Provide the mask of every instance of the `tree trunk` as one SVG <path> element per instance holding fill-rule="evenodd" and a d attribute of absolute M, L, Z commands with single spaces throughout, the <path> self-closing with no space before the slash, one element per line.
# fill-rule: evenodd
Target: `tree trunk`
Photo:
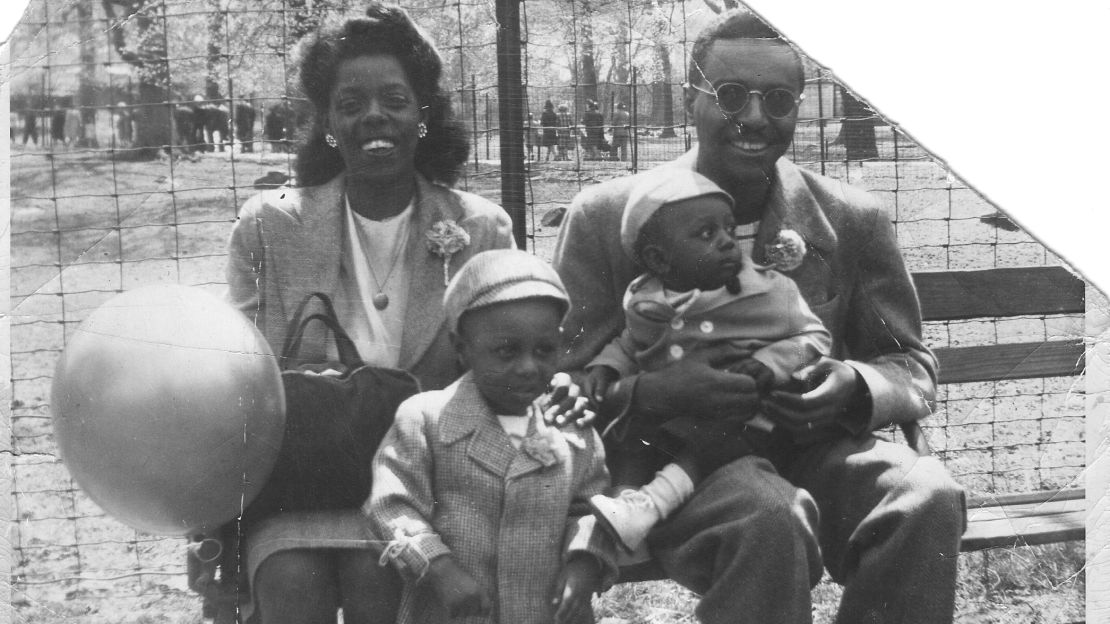
<path fill-rule="evenodd" d="M 81 112 L 82 124 L 79 130 L 80 136 L 77 145 L 94 148 L 98 147 L 95 131 L 96 112 L 95 55 L 93 24 L 93 8 L 91 0 L 78 0 L 75 5 L 79 29 L 79 46 L 80 65 L 76 104 Z M 89 132 L 90 124 L 94 130 Z"/>
<path fill-rule="evenodd" d="M 207 29 L 208 33 L 205 84 L 205 98 L 213 101 L 221 98 L 220 87 L 222 41 L 224 37 L 224 15 L 220 12 L 219 0 L 210 0 L 209 7 L 210 12 L 207 18 Z"/>
<path fill-rule="evenodd" d="M 671 88 L 673 69 L 671 64 L 669 47 L 660 40 L 655 46 L 656 57 L 662 76 L 662 80 L 654 82 L 652 103 L 653 107 L 653 121 L 662 127 L 661 137 L 668 138 L 677 136 L 674 129 L 675 122 L 673 96 Z"/>
<path fill-rule="evenodd" d="M 613 103 L 629 101 L 627 85 L 629 84 L 630 66 L 628 40 L 629 36 L 629 27 L 627 15 L 621 11 L 620 26 L 621 37 L 616 43 L 613 50 L 613 62 L 611 70 L 612 81 L 615 83 L 613 95 L 611 97 Z"/>
<path fill-rule="evenodd" d="M 592 16 L 590 6 L 585 3 L 582 18 L 579 39 L 579 56 L 580 70 L 578 74 L 578 87 L 576 95 L 577 111 L 586 111 L 585 100 L 598 101 L 598 80 L 595 61 L 595 47 L 593 39 Z"/>

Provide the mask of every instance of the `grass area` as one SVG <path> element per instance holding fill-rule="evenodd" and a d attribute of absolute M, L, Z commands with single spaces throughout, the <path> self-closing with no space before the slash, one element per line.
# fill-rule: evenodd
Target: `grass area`
<path fill-rule="evenodd" d="M 15 151 L 12 161 L 12 249 L 13 481 L 17 522 L 13 543 L 13 602 L 16 622 L 147 623 L 191 624 L 200 620 L 200 601 L 183 587 L 184 552 L 178 539 L 148 542 L 106 518 L 74 488 L 54 452 L 48 415 L 49 378 L 67 327 L 118 290 L 154 282 L 171 281 L 219 288 L 222 282 L 224 244 L 238 206 L 253 192 L 252 183 L 270 171 L 289 171 L 285 155 L 204 156 L 198 159 L 113 164 L 97 155 L 78 152 L 55 155 Z M 1082 619 L 1084 588 L 1082 542 L 962 555 L 956 621 L 967 624 L 1026 622 L 1062 624 Z M 550 210 L 568 205 L 574 194 L 584 186 L 629 172 L 625 163 L 570 163 L 531 165 L 529 226 L 535 253 L 550 259 L 557 229 L 539 225 L 539 219 Z M 692 622 L 696 596 L 669 581 L 620 585 L 597 600 L 597 617 L 655 624 Z M 826 581 L 814 593 L 815 622 L 833 622 L 840 588 Z M 472 166 L 464 186 L 496 200 L 500 186 L 497 172 L 482 164 L 475 175 Z M 881 187 L 891 163 L 875 163 L 873 167 L 846 172 L 855 182 Z M 899 184 L 924 186 L 935 170 L 915 162 L 900 173 Z M 969 471 L 991 471 L 990 458 L 979 465 L 960 464 Z M 152 570 L 171 574 L 154 577 Z"/>

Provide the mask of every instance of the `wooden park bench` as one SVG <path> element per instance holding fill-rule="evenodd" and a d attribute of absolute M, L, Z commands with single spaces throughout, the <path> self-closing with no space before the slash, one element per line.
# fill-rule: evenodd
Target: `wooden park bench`
<path fill-rule="evenodd" d="M 913 275 L 925 321 L 951 321 L 1085 313 L 1085 286 L 1083 281 L 1062 267 L 1031 267 L 954 271 L 919 272 Z M 1085 539 L 1085 505 L 1083 489 L 1054 489 L 1034 492 L 1010 492 L 968 499 L 967 526 L 960 549 L 969 552 L 1001 547 L 1044 544 Z M 936 348 L 934 352 L 940 362 L 939 384 L 947 384 L 1074 376 L 1083 372 L 1085 347 L 1081 338 L 1070 336 L 1036 342 Z M 665 579 L 660 568 L 652 562 L 622 569 L 621 583 Z M 923 455 L 932 453 L 918 422 L 902 427 L 907 443 Z"/>
<path fill-rule="evenodd" d="M 925 321 L 937 321 L 1085 313 L 1085 283 L 1062 266 L 916 273 L 914 277 Z M 1085 539 L 1085 505 L 1083 488 L 1029 492 L 1011 492 L 968 500 L 968 527 L 963 537 L 961 548 L 965 552 L 1018 545 L 1033 545 Z M 1074 376 L 1083 373 L 1085 366 L 1085 346 L 1081 337 L 1069 336 L 1035 342 L 934 349 L 940 363 L 939 383 L 944 384 Z M 906 434 L 908 440 L 915 440 L 920 433 L 912 430 Z M 918 450 L 927 452 L 927 448 L 915 446 Z"/>

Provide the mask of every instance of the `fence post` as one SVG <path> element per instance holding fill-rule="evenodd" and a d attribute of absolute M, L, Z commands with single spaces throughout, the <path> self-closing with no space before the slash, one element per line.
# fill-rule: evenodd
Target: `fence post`
<path fill-rule="evenodd" d="M 486 159 L 490 161 L 490 137 L 491 133 L 490 106 L 489 95 L 488 92 L 484 94 L 484 124 L 485 122 L 484 131 L 485 139 Z"/>
<path fill-rule="evenodd" d="M 521 72 L 520 0 L 497 0 L 495 12 L 498 24 L 496 45 L 498 65 L 499 126 L 502 206 L 511 217 L 514 238 L 519 249 L 527 249 L 526 243 L 527 239 L 525 203 L 525 175 L 523 137 L 522 132 L 524 125 Z"/>
<path fill-rule="evenodd" d="M 638 172 L 638 134 L 637 130 L 638 126 L 638 109 L 637 68 L 633 67 L 631 73 L 631 98 L 630 112 L 631 116 L 630 121 L 631 147 L 631 169 L 633 173 Z"/>
<path fill-rule="evenodd" d="M 478 121 L 477 112 L 477 99 L 476 76 L 472 73 L 471 90 L 472 133 L 473 137 L 471 142 L 474 147 L 474 170 L 476 174 L 479 172 L 478 140 L 478 132 L 477 125 Z"/>

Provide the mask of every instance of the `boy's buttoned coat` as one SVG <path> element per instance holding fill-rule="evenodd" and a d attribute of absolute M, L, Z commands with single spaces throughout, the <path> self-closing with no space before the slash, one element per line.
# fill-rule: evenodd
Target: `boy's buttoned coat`
<path fill-rule="evenodd" d="M 465 622 L 499 622 L 503 624 L 549 624 L 555 612 L 551 603 L 557 576 L 570 553 L 588 552 L 600 560 L 605 587 L 615 580 L 616 570 L 611 541 L 596 527 L 587 505 L 589 497 L 603 492 L 609 483 L 600 442 L 592 428 L 553 430 L 556 442 L 552 447 L 559 460 L 549 466 L 515 447 L 480 394 L 469 373 L 444 390 L 419 394 L 403 403 L 374 461 L 374 488 L 366 507 L 373 533 L 381 540 L 392 542 L 386 553 L 408 577 L 397 622 L 419 624 L 449 621 L 429 584 L 416 577 L 431 558 L 448 554 L 477 580 L 492 601 L 493 613 L 487 618 L 469 618 Z M 536 423 L 529 424 L 529 437 L 535 435 Z"/>
<path fill-rule="evenodd" d="M 871 398 L 870 431 L 893 423 L 920 419 L 930 414 L 935 391 L 936 360 L 922 342 L 918 297 L 901 257 L 889 218 L 872 196 L 847 184 L 807 171 L 783 158 L 779 160 L 767 207 L 759 226 L 752 255 L 756 263 L 767 264 L 765 248 L 783 228 L 797 231 L 809 249 L 801 266 L 785 274 L 794 280 L 812 311 L 819 317 L 833 338 L 832 357 L 846 361 L 863 378 Z M 620 243 L 620 219 L 630 188 L 653 175 L 652 171 L 617 179 L 582 190 L 564 219 L 553 262 L 574 303 L 564 323 L 567 352 L 560 364 L 566 370 L 582 369 L 625 325 L 621 298 L 628 284 L 643 271 L 624 253 Z M 696 148 L 666 166 L 695 168 L 697 153 Z"/>
<path fill-rule="evenodd" d="M 773 372 L 776 384 L 781 387 L 789 382 L 795 372 L 830 352 L 831 337 L 800 295 L 793 281 L 774 270 L 757 265 L 748 258 L 738 276 L 739 292 L 733 295 L 723 288 L 709 293 L 698 291 L 687 292 L 678 307 L 672 306 L 662 283 L 656 276 L 645 274 L 630 283 L 625 296 L 624 306 L 627 326 L 588 366 L 605 365 L 616 370 L 622 378 L 642 370 L 655 371 L 702 348 L 727 344 L 739 352 L 752 352 L 751 357 L 763 363 Z"/>

